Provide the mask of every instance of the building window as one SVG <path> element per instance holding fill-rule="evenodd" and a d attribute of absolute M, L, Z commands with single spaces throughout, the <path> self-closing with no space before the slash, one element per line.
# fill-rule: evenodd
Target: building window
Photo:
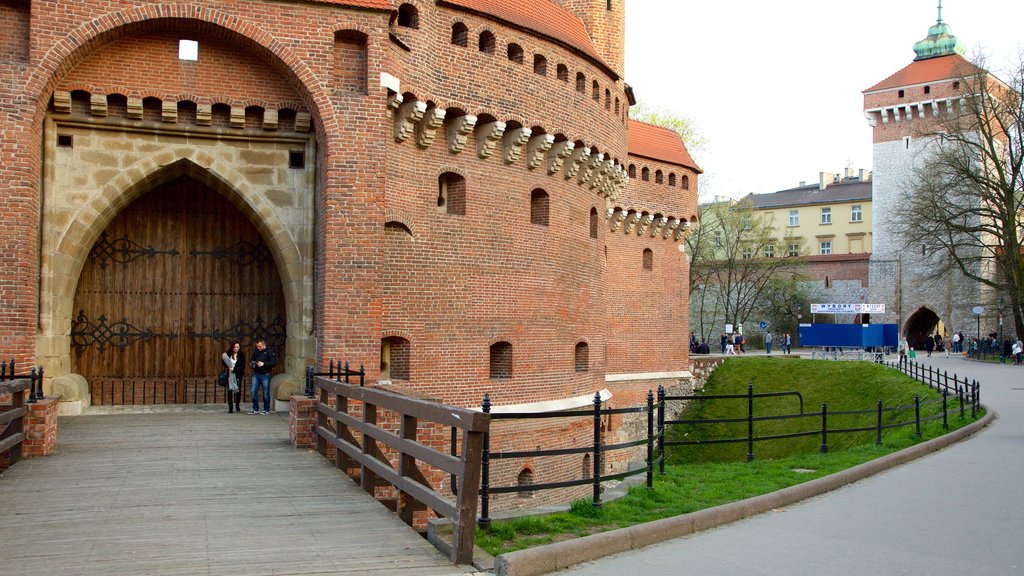
<path fill-rule="evenodd" d="M 830 255 L 832 252 L 832 245 L 831 241 L 821 241 L 819 245 L 820 247 L 819 251 L 820 255 Z"/>
<path fill-rule="evenodd" d="M 592 207 L 590 213 L 590 238 L 595 239 L 598 237 L 598 232 L 599 218 L 598 213 L 596 208 Z"/>
<path fill-rule="evenodd" d="M 583 342 L 578 342 L 575 347 L 574 358 L 575 372 L 587 372 L 589 369 L 589 347 L 587 343 Z"/>
<path fill-rule="evenodd" d="M 506 379 L 512 377 L 512 345 L 507 342 L 498 342 L 490 346 L 490 378 L 497 379 Z"/>
<path fill-rule="evenodd" d="M 648 248 L 643 250 L 642 257 L 642 265 L 643 269 L 649 271 L 653 270 L 653 251 Z"/>
<path fill-rule="evenodd" d="M 458 22 L 452 26 L 451 43 L 461 47 L 468 47 L 468 28 L 464 23 Z"/>
<path fill-rule="evenodd" d="M 668 179 L 668 185 L 673 187 L 676 186 L 676 176 L 674 173 L 670 173 Z"/>
<path fill-rule="evenodd" d="M 690 186 L 688 175 L 684 175 L 683 174 L 682 179 L 681 188 L 689 190 Z"/>
<path fill-rule="evenodd" d="M 57 146 L 62 147 L 73 148 L 73 135 L 65 134 L 61 134 L 57 136 Z"/>
<path fill-rule="evenodd" d="M 901 89 L 901 90 L 898 91 L 898 97 L 900 98 L 904 98 L 905 94 L 905 91 Z"/>
<path fill-rule="evenodd" d="M 592 84 L 592 100 L 600 102 L 600 90 L 598 82 L 595 79 Z"/>
<path fill-rule="evenodd" d="M 546 76 L 547 70 L 547 62 L 546 58 L 542 55 L 537 54 L 534 58 L 534 66 L 533 66 L 535 74 Z"/>
<path fill-rule="evenodd" d="M 925 93 L 923 94 L 930 94 L 930 86 L 924 86 L 923 92 Z"/>
<path fill-rule="evenodd" d="M 493 54 L 495 50 L 495 35 L 489 31 L 483 31 L 479 37 L 479 51 L 488 54 Z"/>
<path fill-rule="evenodd" d="M 862 205 L 853 205 L 851 208 L 851 222 L 863 222 L 862 213 Z"/>
<path fill-rule="evenodd" d="M 181 39 L 179 42 L 179 55 L 178 53 L 179 60 L 188 61 L 198 61 L 198 41 Z"/>
<path fill-rule="evenodd" d="M 635 165 L 631 164 L 630 164 L 628 168 L 628 172 L 629 178 L 634 179 L 636 178 L 636 169 Z"/>
<path fill-rule="evenodd" d="M 958 90 L 960 87 L 960 82 L 958 81 L 954 81 L 953 84 L 953 88 L 954 90 Z"/>
<path fill-rule="evenodd" d="M 300 169 L 305 168 L 305 162 L 304 151 L 289 151 L 289 168 L 296 169 Z"/>
<path fill-rule="evenodd" d="M 582 72 L 578 72 L 576 76 L 576 91 L 581 93 L 585 93 L 586 83 L 585 76 Z"/>
<path fill-rule="evenodd" d="M 658 184 L 662 184 L 664 179 L 663 177 L 663 173 L 660 169 L 655 171 L 655 182 Z"/>
<path fill-rule="evenodd" d="M 722 236 L 721 231 L 716 230 L 714 233 L 714 243 L 716 247 L 722 247 Z"/>
<path fill-rule="evenodd" d="M 789 212 L 789 223 L 788 225 L 792 227 L 799 226 L 799 211 L 795 209 L 791 209 Z"/>
<path fill-rule="evenodd" d="M 800 247 L 800 243 L 790 243 L 789 245 L 788 254 L 790 257 L 794 257 L 799 256 Z"/>
<path fill-rule="evenodd" d="M 650 179 L 650 173 L 649 168 L 645 167 L 643 167 L 641 171 L 641 179 L 644 181 L 649 181 Z"/>
<path fill-rule="evenodd" d="M 832 223 L 831 214 L 831 207 L 822 207 L 821 210 L 821 216 L 820 223 L 824 225 L 830 224 Z"/>
<path fill-rule="evenodd" d="M 466 182 L 464 177 L 455 173 L 447 172 L 439 176 L 438 181 L 438 186 L 437 209 L 439 213 L 455 215 L 465 215 L 466 201 Z"/>
<path fill-rule="evenodd" d="M 620 114 L 620 101 L 618 97 L 616 97 L 615 100 L 615 114 L 618 115 Z"/>
<path fill-rule="evenodd" d="M 410 380 L 410 342 L 402 337 L 389 337 L 381 340 L 380 380 Z"/>
<path fill-rule="evenodd" d="M 525 488 L 534 485 L 534 478 L 533 473 L 530 469 L 526 468 L 521 471 L 517 477 L 517 486 L 520 488 Z M 518 498 L 532 498 L 535 491 L 529 490 L 518 491 Z"/>
<path fill-rule="evenodd" d="M 741 254 L 741 258 L 744 259 L 749 259 L 753 257 L 753 252 L 752 248 L 748 247 L 744 247 L 742 250 Z"/>
<path fill-rule="evenodd" d="M 507 48 L 507 54 L 508 60 L 520 64 L 524 63 L 524 52 L 522 47 L 514 43 L 510 43 Z"/>
<path fill-rule="evenodd" d="M 611 94 L 609 89 L 605 89 L 604 105 L 606 110 L 611 110 Z"/>
<path fill-rule="evenodd" d="M 764 251 L 764 256 L 767 258 L 774 258 L 774 245 L 769 244 L 765 246 Z"/>
<path fill-rule="evenodd" d="M 415 6 L 411 4 L 402 4 L 399 8 L 397 22 L 399 26 L 404 27 L 413 28 L 415 29 L 419 27 L 418 16 L 418 12 Z"/>
<path fill-rule="evenodd" d="M 558 64 L 556 70 L 556 75 L 557 79 L 561 81 L 568 82 L 569 76 L 568 68 L 563 64 Z"/>
<path fill-rule="evenodd" d="M 536 189 L 531 192 L 530 211 L 530 217 L 531 223 L 546 226 L 549 224 L 549 196 L 543 189 Z"/>

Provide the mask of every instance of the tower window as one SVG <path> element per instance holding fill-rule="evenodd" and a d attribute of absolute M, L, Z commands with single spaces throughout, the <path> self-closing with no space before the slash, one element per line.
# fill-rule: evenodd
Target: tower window
<path fill-rule="evenodd" d="M 645 167 L 643 167 L 641 171 L 641 179 L 644 181 L 649 181 L 650 179 L 650 172 L 649 168 Z"/>
<path fill-rule="evenodd" d="M 924 86 L 923 92 L 925 93 L 923 94 L 930 94 L 930 86 Z"/>
<path fill-rule="evenodd" d="M 660 169 L 655 171 L 655 182 L 658 184 L 662 184 L 663 182 L 663 173 Z"/>
<path fill-rule="evenodd" d="M 468 28 L 464 23 L 458 22 L 452 26 L 451 44 L 463 47 L 468 47 Z"/>
<path fill-rule="evenodd" d="M 454 173 L 447 172 L 440 175 L 438 179 L 438 186 L 437 209 L 438 213 L 454 215 L 465 215 L 466 209 L 466 182 L 464 177 Z"/>
<path fill-rule="evenodd" d="M 198 61 L 198 41 L 181 39 L 183 40 L 179 40 L 179 52 L 178 54 L 179 60 L 188 61 Z"/>
<path fill-rule="evenodd" d="M 546 226 L 549 224 L 549 196 L 543 189 L 536 189 L 531 192 L 530 215 L 530 219 L 531 223 Z"/>
<path fill-rule="evenodd" d="M 493 54 L 495 50 L 495 35 L 489 31 L 483 31 L 479 37 L 479 51 L 488 54 Z"/>
<path fill-rule="evenodd" d="M 687 175 L 683 175 L 682 178 L 681 187 L 684 189 L 689 189 L 689 179 Z"/>
<path fill-rule="evenodd" d="M 542 55 L 537 54 L 534 58 L 534 72 L 539 75 L 546 76 L 547 70 L 547 62 L 546 58 Z"/>
<path fill-rule="evenodd" d="M 899 90 L 898 93 L 898 97 L 900 98 L 904 98 L 905 94 L 905 91 L 903 90 Z"/>
<path fill-rule="evenodd" d="M 563 64 L 558 64 L 556 74 L 557 79 L 568 83 L 569 75 L 567 66 Z"/>
<path fill-rule="evenodd" d="M 512 378 L 512 345 L 508 342 L 498 342 L 490 346 L 490 378 Z"/>
<path fill-rule="evenodd" d="M 399 26 L 404 27 L 413 28 L 415 29 L 419 27 L 418 16 L 418 12 L 415 6 L 411 4 L 402 4 L 399 8 L 397 22 Z"/>
<path fill-rule="evenodd" d="M 304 151 L 289 151 L 289 168 L 296 169 L 300 169 L 305 168 L 305 158 Z"/>
<path fill-rule="evenodd" d="M 598 228 L 599 222 L 597 209 L 592 206 L 590 213 L 590 238 L 595 239 L 598 237 Z"/>
<path fill-rule="evenodd" d="M 510 43 L 507 48 L 507 54 L 508 60 L 520 64 L 524 63 L 524 52 L 521 46 L 514 43 Z"/>
<path fill-rule="evenodd" d="M 647 247 L 643 252 L 642 257 L 642 265 L 643 269 L 648 271 L 653 270 L 653 251 Z"/>
<path fill-rule="evenodd" d="M 576 90 L 581 93 L 585 93 L 586 83 L 585 76 L 582 72 L 578 72 L 576 76 Z"/>
<path fill-rule="evenodd" d="M 583 342 L 578 342 L 575 347 L 574 357 L 575 371 L 578 372 L 587 372 L 589 369 L 589 347 L 587 343 Z"/>

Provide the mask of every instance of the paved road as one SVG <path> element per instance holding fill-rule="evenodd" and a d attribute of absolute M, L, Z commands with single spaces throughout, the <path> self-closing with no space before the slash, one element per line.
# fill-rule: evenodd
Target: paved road
<path fill-rule="evenodd" d="M 971 362 L 963 358 L 922 359 L 941 369 L 972 375 L 982 383 L 982 402 L 1000 414 L 995 423 L 971 439 L 910 463 L 805 502 L 705 532 L 577 566 L 559 573 L 565 576 L 639 574 L 721 576 L 785 575 L 789 576 L 942 575 L 1024 575 L 1024 368 Z"/>
<path fill-rule="evenodd" d="M 0 475 L 0 575 L 200 575 L 339 574 L 379 575 L 414 574 L 418 576 L 466 574 L 467 570 L 454 565 L 411 529 L 314 451 L 292 449 L 288 442 L 287 415 L 251 416 L 191 407 L 177 413 L 84 416 L 60 418 L 57 451 L 48 457 L 25 459 Z"/>

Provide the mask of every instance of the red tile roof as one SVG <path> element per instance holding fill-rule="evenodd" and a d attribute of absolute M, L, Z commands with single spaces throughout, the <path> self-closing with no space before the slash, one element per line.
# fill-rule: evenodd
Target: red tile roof
<path fill-rule="evenodd" d="M 634 120 L 630 120 L 628 124 L 628 153 L 659 161 L 675 164 L 691 168 L 700 173 L 704 173 L 690 155 L 680 135 L 672 130 Z"/>
<path fill-rule="evenodd" d="M 915 61 L 872 87 L 868 88 L 863 92 L 871 92 L 904 86 L 949 79 L 955 79 L 970 75 L 976 72 L 978 68 L 957 53 L 946 56 Z"/>
<path fill-rule="evenodd" d="M 443 3 L 463 8 L 494 17 L 512 24 L 532 30 L 543 35 L 563 42 L 602 62 L 581 20 L 575 15 L 550 0 L 443 0 Z"/>
<path fill-rule="evenodd" d="M 354 7 L 384 10 L 394 10 L 395 8 L 391 0 L 313 0 L 315 2 Z"/>

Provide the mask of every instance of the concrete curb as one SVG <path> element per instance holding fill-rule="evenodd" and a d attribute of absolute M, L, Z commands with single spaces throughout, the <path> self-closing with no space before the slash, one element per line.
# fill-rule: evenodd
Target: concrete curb
<path fill-rule="evenodd" d="M 569 540 L 503 554 L 496 557 L 494 567 L 496 576 L 533 576 L 565 569 L 575 564 L 646 546 L 722 525 L 795 503 L 827 492 L 921 457 L 960 441 L 978 432 L 999 417 L 994 410 L 986 407 L 987 413 L 983 418 L 951 433 L 876 459 L 837 473 L 756 497 L 682 515 Z"/>

